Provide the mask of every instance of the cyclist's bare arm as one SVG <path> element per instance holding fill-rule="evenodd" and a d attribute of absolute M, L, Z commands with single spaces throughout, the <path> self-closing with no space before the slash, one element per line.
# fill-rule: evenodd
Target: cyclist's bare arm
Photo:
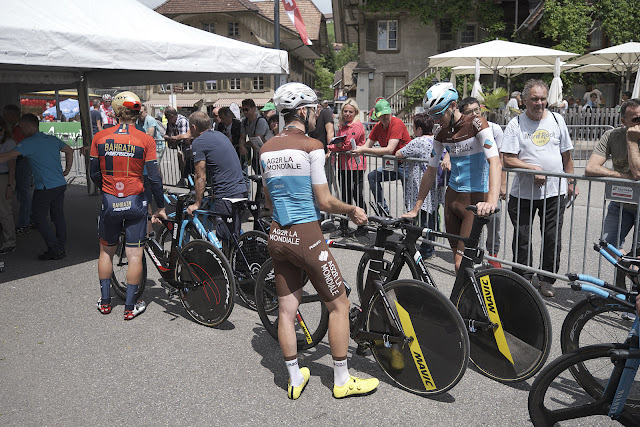
<path fill-rule="evenodd" d="M 360 207 L 344 203 L 332 195 L 329 190 L 327 183 L 313 185 L 313 189 L 316 205 L 320 210 L 331 213 L 348 215 L 353 222 L 358 225 L 363 225 L 367 223 L 367 216 L 364 210 Z"/>
<path fill-rule="evenodd" d="M 437 173 L 437 167 L 432 166 L 428 166 L 422 177 L 418 194 L 417 202 L 412 210 L 402 215 L 402 217 L 409 218 L 415 218 L 418 214 L 425 199 L 432 187 Z"/>

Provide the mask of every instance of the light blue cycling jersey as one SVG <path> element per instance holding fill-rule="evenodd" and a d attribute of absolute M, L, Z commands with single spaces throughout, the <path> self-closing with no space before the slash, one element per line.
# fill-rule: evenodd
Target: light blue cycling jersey
<path fill-rule="evenodd" d="M 485 167 L 485 160 L 498 155 L 498 151 L 491 128 L 483 117 L 464 116 L 451 128 L 443 128 L 436 136 L 434 140 L 434 149 L 429 164 L 430 166 L 437 167 L 439 163 L 443 149 L 446 148 L 450 155 L 451 163 L 451 174 L 448 184 L 454 191 L 463 193 L 478 192 L 488 193 L 489 176 L 488 171 Z"/>
<path fill-rule="evenodd" d="M 305 136 L 303 132 L 297 129 L 287 129 L 265 143 L 260 151 L 260 158 L 263 179 L 268 190 L 273 206 L 273 219 L 282 226 L 312 222 L 320 220 L 320 212 L 315 203 L 312 185 L 327 183 L 324 166 L 324 150 L 321 142 Z"/>

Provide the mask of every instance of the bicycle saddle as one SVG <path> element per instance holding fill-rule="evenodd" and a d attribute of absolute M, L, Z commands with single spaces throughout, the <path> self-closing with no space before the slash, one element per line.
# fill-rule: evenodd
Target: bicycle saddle
<path fill-rule="evenodd" d="M 400 224 L 410 222 L 410 220 L 406 218 L 384 218 L 376 216 L 371 216 L 367 218 L 371 222 L 379 224 L 386 228 L 396 227 Z"/>

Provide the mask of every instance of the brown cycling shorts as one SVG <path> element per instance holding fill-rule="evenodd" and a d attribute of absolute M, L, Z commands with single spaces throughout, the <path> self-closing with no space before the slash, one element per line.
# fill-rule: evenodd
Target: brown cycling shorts
<path fill-rule="evenodd" d="M 459 235 L 465 237 L 470 235 L 474 219 L 474 214 L 470 211 L 466 210 L 466 206 L 475 205 L 480 202 L 485 201 L 486 194 L 477 192 L 467 193 L 458 192 L 448 187 L 445 194 L 445 226 L 448 233 Z M 460 249 L 458 246 L 459 241 L 456 239 L 448 239 L 452 249 Z"/>
<path fill-rule="evenodd" d="M 336 299 L 345 292 L 344 281 L 334 258 L 329 250 L 319 225 L 317 221 L 301 224 L 295 224 L 283 227 L 274 221 L 271 226 L 268 247 L 268 251 L 273 260 L 276 288 L 278 296 L 284 296 L 296 292 L 304 286 L 302 271 L 304 270 L 323 301 L 327 302 Z"/>

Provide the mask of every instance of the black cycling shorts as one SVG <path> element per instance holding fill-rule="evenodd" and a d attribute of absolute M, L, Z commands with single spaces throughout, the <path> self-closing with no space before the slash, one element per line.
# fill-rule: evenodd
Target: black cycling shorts
<path fill-rule="evenodd" d="M 303 287 L 302 276 L 302 270 L 304 270 L 323 301 L 328 302 L 333 300 L 345 293 L 344 281 L 334 258 L 330 252 L 319 225 L 317 221 L 301 224 L 296 224 L 283 227 L 273 220 L 271 227 L 268 246 L 268 251 L 273 260 L 277 296 L 284 296 L 295 292 Z"/>
<path fill-rule="evenodd" d="M 126 247 L 143 247 L 147 238 L 147 204 L 144 193 L 120 198 L 104 192 L 98 227 L 100 244 L 111 246 L 117 245 L 121 233 L 124 228 L 125 234 Z"/>

